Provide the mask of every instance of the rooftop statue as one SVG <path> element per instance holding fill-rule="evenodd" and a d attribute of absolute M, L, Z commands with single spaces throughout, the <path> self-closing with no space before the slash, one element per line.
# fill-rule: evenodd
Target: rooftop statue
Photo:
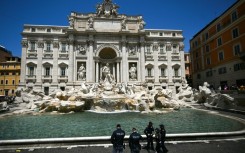
<path fill-rule="evenodd" d="M 114 15 L 112 16 L 117 16 L 118 14 L 117 9 L 118 11 L 119 6 L 115 4 L 112 3 L 112 0 L 103 0 L 105 1 L 101 4 L 98 4 L 96 7 L 97 13 L 96 11 L 98 17 L 99 16 L 104 16 L 108 17 Z"/>

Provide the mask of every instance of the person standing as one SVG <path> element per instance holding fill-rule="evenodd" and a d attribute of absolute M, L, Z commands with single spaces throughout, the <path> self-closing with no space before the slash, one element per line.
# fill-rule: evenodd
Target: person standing
<path fill-rule="evenodd" d="M 124 145 L 123 143 L 125 135 L 125 131 L 121 129 L 121 125 L 119 124 L 118 123 L 116 127 L 117 129 L 112 133 L 111 138 L 111 142 L 113 145 L 113 153 L 123 153 Z"/>
<path fill-rule="evenodd" d="M 140 141 L 141 139 L 142 141 L 142 136 L 137 132 L 136 128 L 133 128 L 132 131 L 133 131 L 129 138 L 129 145 L 131 152 L 132 153 L 140 153 L 141 148 Z"/>
<path fill-rule="evenodd" d="M 163 124 L 160 125 L 160 131 L 157 127 L 156 130 L 155 138 L 156 140 L 156 152 L 159 153 L 167 153 L 168 151 L 167 147 L 166 149 L 164 142 L 165 144 L 166 132 L 166 131 Z"/>
<path fill-rule="evenodd" d="M 153 123 L 151 122 L 150 121 L 148 125 L 145 129 L 144 132 L 147 138 L 147 147 L 146 145 L 145 149 L 150 150 L 148 149 L 154 150 L 153 139 L 153 131 L 154 133 Z"/>

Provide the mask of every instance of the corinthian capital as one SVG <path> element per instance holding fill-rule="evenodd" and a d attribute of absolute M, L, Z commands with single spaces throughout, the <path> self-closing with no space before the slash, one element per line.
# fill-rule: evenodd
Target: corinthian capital
<path fill-rule="evenodd" d="M 87 40 L 88 45 L 91 46 L 94 44 L 94 40 L 90 39 L 92 40 Z"/>
<path fill-rule="evenodd" d="M 128 42 L 127 40 L 123 40 L 121 41 L 122 45 L 126 46 Z"/>
<path fill-rule="evenodd" d="M 24 40 L 23 39 L 21 43 L 22 47 L 26 47 L 27 49 L 28 45 L 28 41 Z"/>
<path fill-rule="evenodd" d="M 44 42 L 40 41 L 38 43 L 38 48 L 44 48 Z"/>

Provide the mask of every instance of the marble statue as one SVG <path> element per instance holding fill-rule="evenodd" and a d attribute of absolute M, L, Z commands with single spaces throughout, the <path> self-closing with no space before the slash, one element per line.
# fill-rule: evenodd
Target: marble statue
<path fill-rule="evenodd" d="M 135 56 L 136 54 L 136 47 L 131 46 L 129 49 L 129 55 L 131 56 Z"/>
<path fill-rule="evenodd" d="M 112 15 L 118 16 L 116 15 L 118 15 L 117 10 L 119 7 L 117 5 L 113 5 L 112 10 L 111 9 Z"/>
<path fill-rule="evenodd" d="M 97 15 L 99 16 L 103 14 L 103 6 L 100 4 L 98 4 L 96 8 L 97 10 Z"/>
<path fill-rule="evenodd" d="M 126 17 L 124 16 L 122 21 L 121 22 L 121 26 L 122 30 L 126 30 Z"/>
<path fill-rule="evenodd" d="M 107 64 L 103 67 L 102 68 L 102 80 L 103 82 L 107 82 L 108 81 L 110 83 L 115 83 L 115 81 L 114 77 L 111 73 L 109 65 L 109 63 L 105 63 Z"/>
<path fill-rule="evenodd" d="M 93 24 L 94 20 L 93 22 L 93 17 L 89 17 L 88 21 L 88 25 L 89 29 L 93 29 Z"/>
<path fill-rule="evenodd" d="M 119 6 L 115 4 L 113 4 L 111 0 L 105 0 L 102 4 L 98 4 L 96 7 L 96 9 L 97 13 L 96 11 L 97 16 L 107 16 L 105 17 L 113 16 L 117 17 L 118 13 L 118 10 Z"/>
<path fill-rule="evenodd" d="M 69 18 L 69 20 L 70 28 L 74 28 L 74 19 L 73 18 Z"/>
<path fill-rule="evenodd" d="M 146 25 L 145 21 L 141 18 L 143 17 L 139 17 L 139 30 L 143 30 L 145 25 Z"/>
<path fill-rule="evenodd" d="M 129 71 L 130 75 L 130 79 L 132 80 L 136 80 L 137 76 L 137 75 L 136 71 L 137 73 L 137 69 L 133 63 Z"/>
<path fill-rule="evenodd" d="M 82 63 L 81 66 L 79 68 L 77 74 L 78 72 L 78 79 L 85 80 L 86 73 L 86 69 Z"/>

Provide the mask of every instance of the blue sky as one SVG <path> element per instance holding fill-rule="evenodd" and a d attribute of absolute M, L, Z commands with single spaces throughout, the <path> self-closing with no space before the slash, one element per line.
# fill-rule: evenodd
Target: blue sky
<path fill-rule="evenodd" d="M 184 45 L 185 43 L 185 51 L 189 51 L 189 41 L 193 36 L 210 22 L 225 11 L 229 7 L 237 0 L 113 0 L 113 2 L 120 6 L 118 11 L 120 14 L 135 15 L 142 15 L 146 23 L 146 28 L 151 29 L 171 29 L 182 30 L 185 38 Z M 24 24 L 51 25 L 58 25 L 67 26 L 68 22 L 67 17 L 72 11 L 82 13 L 90 13 L 96 11 L 95 7 L 97 3 L 100 3 L 104 0 L 0 0 L 0 16 L 1 20 L 0 27 L 0 44 L 12 52 L 14 56 L 21 56 L 21 34 Z"/>

